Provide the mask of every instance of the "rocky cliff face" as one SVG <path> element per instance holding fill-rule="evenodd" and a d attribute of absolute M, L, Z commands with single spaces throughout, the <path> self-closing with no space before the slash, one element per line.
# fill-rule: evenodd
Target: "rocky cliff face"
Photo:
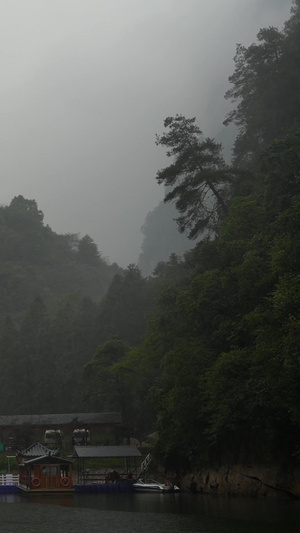
<path fill-rule="evenodd" d="M 195 492 L 207 494 L 240 495 L 263 498 L 278 497 L 293 497 L 300 498 L 300 468 L 294 469 L 285 469 L 275 466 L 271 467 L 267 467 L 243 465 L 233 465 L 235 466 L 222 467 L 215 469 L 205 468 L 184 477 L 181 483 L 182 489 L 187 489 Z"/>

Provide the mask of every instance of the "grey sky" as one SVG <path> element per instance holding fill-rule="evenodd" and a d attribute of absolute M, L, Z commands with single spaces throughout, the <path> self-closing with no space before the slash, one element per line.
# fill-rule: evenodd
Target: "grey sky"
<path fill-rule="evenodd" d="M 148 211 L 152 210 L 163 197 L 163 190 L 155 181 L 156 172 L 167 163 L 163 151 L 155 145 L 155 133 L 162 133 L 164 117 L 178 113 L 188 117 L 196 116 L 205 135 L 216 135 L 221 130 L 227 104 L 222 96 L 228 87 L 227 78 L 232 73 L 236 42 L 251 45 L 260 27 L 272 25 L 281 26 L 288 19 L 292 0 L 0 0 L 1 122 L 0 140 L 1 156 L 1 204 L 8 204 L 15 195 L 21 194 L 26 198 L 35 199 L 45 216 L 45 220 L 57 233 L 89 233 L 105 257 L 124 266 L 137 261 L 142 239 L 140 229 Z"/>

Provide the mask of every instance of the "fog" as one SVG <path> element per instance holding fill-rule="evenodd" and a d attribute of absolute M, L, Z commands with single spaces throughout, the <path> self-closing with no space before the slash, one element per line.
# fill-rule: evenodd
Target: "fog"
<path fill-rule="evenodd" d="M 16 194 L 36 200 L 45 217 L 45 222 L 58 233 L 90 234 L 104 257 L 125 267 L 138 260 L 142 238 L 140 229 L 148 212 L 154 208 L 163 197 L 164 189 L 155 182 L 156 172 L 168 163 L 163 150 L 155 145 L 155 133 L 162 133 L 164 118 L 178 113 L 190 117 L 196 116 L 205 135 L 218 136 L 229 105 L 224 99 L 224 93 L 229 88 L 228 77 L 233 71 L 236 43 L 252 44 L 260 27 L 273 25 L 281 28 L 289 16 L 292 0 L 0 0 L 1 74 L 1 194 L 0 203 L 7 205 Z"/>

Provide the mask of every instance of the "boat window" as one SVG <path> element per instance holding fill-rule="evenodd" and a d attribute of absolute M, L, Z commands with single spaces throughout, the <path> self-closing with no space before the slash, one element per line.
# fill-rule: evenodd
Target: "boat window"
<path fill-rule="evenodd" d="M 57 476 L 58 474 L 58 467 L 56 466 L 52 466 L 46 465 L 48 466 L 43 466 L 43 476 Z"/>
<path fill-rule="evenodd" d="M 61 466 L 61 477 L 68 477 L 68 465 L 63 465 L 65 466 Z"/>

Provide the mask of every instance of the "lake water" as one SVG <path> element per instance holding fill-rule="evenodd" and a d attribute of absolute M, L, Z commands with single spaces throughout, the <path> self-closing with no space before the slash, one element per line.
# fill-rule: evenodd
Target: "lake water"
<path fill-rule="evenodd" d="M 134 494 L 130 493 L 100 494 L 77 494 L 63 496 L 39 496 L 31 497 L 15 494 L 0 495 L 0 518 L 1 530 L 5 533 L 107 533 L 112 532 L 124 533 L 187 533 L 300 533 L 300 501 L 269 500 L 265 501 L 245 498 L 232 498 L 186 494 Z"/>

